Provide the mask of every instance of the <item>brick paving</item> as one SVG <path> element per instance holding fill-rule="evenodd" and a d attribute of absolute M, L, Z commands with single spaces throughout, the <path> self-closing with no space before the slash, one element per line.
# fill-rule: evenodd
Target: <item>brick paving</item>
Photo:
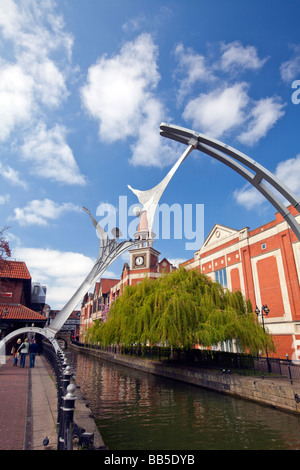
<path fill-rule="evenodd" d="M 13 366 L 13 361 L 12 356 L 8 356 L 6 364 L 0 366 L 0 450 L 23 450 L 24 446 L 26 420 L 27 418 L 27 408 L 28 386 L 29 371 L 28 367 L 21 368 Z"/>
<path fill-rule="evenodd" d="M 6 356 L 6 364 L 0 364 L 0 451 L 4 450 L 57 450 L 57 420 L 58 416 L 57 403 L 57 390 L 53 371 L 43 355 L 37 355 L 34 368 L 28 369 L 29 362 L 22 368 L 13 366 L 13 356 Z M 75 421 L 89 433 L 94 433 L 94 446 L 99 449 L 106 449 L 101 436 L 85 400 L 82 399 L 80 390 L 77 388 L 76 395 L 77 399 L 75 409 Z M 44 449 L 43 441 L 46 436 L 49 440 L 48 446 Z"/>
<path fill-rule="evenodd" d="M 13 360 L 12 356 L 7 356 L 5 364 L 0 365 L 0 450 L 44 450 L 43 439 L 47 436 L 49 439 L 49 444 L 46 450 L 56 449 L 57 445 L 57 435 L 56 431 L 57 413 L 57 396 L 56 387 L 47 363 L 42 356 L 37 356 L 34 368 L 28 369 L 28 361 L 24 368 L 17 367 L 13 366 Z M 30 359 L 26 357 L 26 362 Z"/>

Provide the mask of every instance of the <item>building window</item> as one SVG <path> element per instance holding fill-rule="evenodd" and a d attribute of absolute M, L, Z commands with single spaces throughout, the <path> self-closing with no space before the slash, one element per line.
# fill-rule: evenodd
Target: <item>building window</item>
<path fill-rule="evenodd" d="M 223 269 L 216 271 L 215 272 L 215 277 L 216 281 L 222 285 L 222 287 L 226 288 L 227 286 L 227 279 L 226 268 L 223 268 Z"/>
<path fill-rule="evenodd" d="M 266 249 L 266 243 L 262 243 L 261 245 L 261 249 L 264 249 L 262 250 Z"/>

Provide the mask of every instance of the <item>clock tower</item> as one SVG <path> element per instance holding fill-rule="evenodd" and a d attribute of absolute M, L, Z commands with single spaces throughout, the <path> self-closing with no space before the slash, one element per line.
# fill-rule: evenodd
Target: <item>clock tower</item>
<path fill-rule="evenodd" d="M 149 276 L 152 277 L 150 273 L 154 273 L 153 277 L 157 277 L 155 275 L 158 269 L 159 257 L 160 253 L 153 248 L 153 242 L 155 235 L 154 233 L 149 234 L 148 227 L 147 216 L 146 211 L 142 211 L 141 217 L 137 232 L 136 231 L 135 238 L 137 242 L 137 247 L 129 251 L 130 255 L 130 269 L 132 276 L 132 284 L 136 284 L 141 278 L 145 277 L 145 273 L 150 272 Z"/>

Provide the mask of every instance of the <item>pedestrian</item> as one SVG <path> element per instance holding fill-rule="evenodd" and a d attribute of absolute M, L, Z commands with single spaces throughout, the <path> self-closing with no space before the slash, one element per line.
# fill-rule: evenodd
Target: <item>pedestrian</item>
<path fill-rule="evenodd" d="M 29 358 L 30 362 L 29 367 L 34 367 L 35 363 L 35 359 L 36 355 L 39 351 L 39 348 L 37 343 L 36 342 L 35 338 L 34 338 L 32 343 L 30 344 L 29 349 L 29 354 L 30 354 Z"/>
<path fill-rule="evenodd" d="M 29 347 L 28 338 L 27 339 L 26 337 L 24 341 L 18 349 L 18 352 L 20 352 L 20 357 L 21 355 L 20 362 L 20 367 L 24 368 L 26 359 L 26 357 L 29 351 Z"/>
<path fill-rule="evenodd" d="M 17 366 L 18 362 L 19 352 L 18 354 L 18 349 L 21 343 L 21 339 L 19 338 L 13 347 L 11 351 L 11 352 L 13 355 L 13 366 Z"/>

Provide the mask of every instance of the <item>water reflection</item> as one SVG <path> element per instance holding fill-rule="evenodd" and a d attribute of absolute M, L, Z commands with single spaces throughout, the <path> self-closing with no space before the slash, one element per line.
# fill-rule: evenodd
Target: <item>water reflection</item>
<path fill-rule="evenodd" d="M 296 416 L 242 400 L 149 374 L 139 372 L 82 354 L 67 352 L 68 360 L 74 370 L 77 382 L 87 399 L 96 419 L 100 432 L 105 443 L 110 450 L 205 450 L 237 450 L 241 449 L 260 450 L 300 449 L 300 419 Z"/>

